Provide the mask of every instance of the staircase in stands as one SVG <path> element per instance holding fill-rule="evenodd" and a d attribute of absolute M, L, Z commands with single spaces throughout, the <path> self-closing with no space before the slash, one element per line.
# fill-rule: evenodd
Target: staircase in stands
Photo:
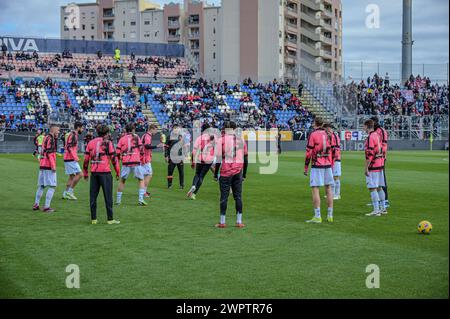
<path fill-rule="evenodd" d="M 321 117 L 324 121 L 328 122 L 332 122 L 334 120 L 334 116 L 331 112 L 327 111 L 323 105 L 307 90 L 303 89 L 302 93 L 302 97 L 299 97 L 298 94 L 297 90 L 295 88 L 291 88 L 291 93 L 300 98 L 303 107 L 305 108 L 311 113 L 316 116 Z"/>
<path fill-rule="evenodd" d="M 142 112 L 147 121 L 151 124 L 153 124 L 157 125 L 159 131 L 161 129 L 161 125 L 160 124 L 156 118 L 155 114 L 153 112 L 150 107 L 149 108 L 143 109 Z M 132 91 L 137 95 L 135 96 L 139 96 L 137 87 L 132 87 Z"/>

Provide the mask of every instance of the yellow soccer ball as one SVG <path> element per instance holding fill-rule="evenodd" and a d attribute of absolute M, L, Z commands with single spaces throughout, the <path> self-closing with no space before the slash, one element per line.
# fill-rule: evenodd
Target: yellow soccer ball
<path fill-rule="evenodd" d="M 429 234 L 432 230 L 432 224 L 428 221 L 421 221 L 418 226 L 418 229 L 419 233 L 424 234 Z"/>

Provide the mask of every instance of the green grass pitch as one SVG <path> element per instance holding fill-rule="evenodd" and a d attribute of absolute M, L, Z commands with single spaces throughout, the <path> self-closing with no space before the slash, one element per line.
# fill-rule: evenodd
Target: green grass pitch
<path fill-rule="evenodd" d="M 0 155 L 0 297 L 5 298 L 448 298 L 449 215 L 448 152 L 391 152 L 387 170 L 391 203 L 390 216 L 370 219 L 363 214 L 370 212 L 368 192 L 365 187 L 363 153 L 343 153 L 342 200 L 335 203 L 335 224 L 309 225 L 304 222 L 312 216 L 311 197 L 307 178 L 302 175 L 304 152 L 284 153 L 279 160 L 279 169 L 277 175 L 258 175 L 258 164 L 251 164 L 244 188 L 244 222 L 249 226 L 244 229 L 216 229 L 212 226 L 218 221 L 218 187 L 209 172 L 197 201 L 186 201 L 186 190 L 166 190 L 166 166 L 160 153 L 154 155 L 154 179 L 150 189 L 153 194 L 149 207 L 137 207 L 137 184 L 131 180 L 125 190 L 122 206 L 114 210 L 122 225 L 107 226 L 102 195 L 99 196 L 99 225 L 91 225 L 88 204 L 88 183 L 81 181 L 76 191 L 79 201 L 69 202 L 60 199 L 66 181 L 62 159 L 58 159 L 58 187 L 52 205 L 58 212 L 50 215 L 31 210 L 36 188 L 38 163 L 31 155 Z M 80 267 L 81 289 L 67 289 L 65 267 L 74 263 Z M 380 267 L 380 289 L 366 288 L 366 267 L 371 263 Z M 429 220 L 433 225 L 432 235 L 418 235 L 416 227 L 421 220 Z M 227 223 L 234 224 L 234 202 L 230 199 Z M 192 170 L 186 165 L 187 187 L 192 179 Z M 322 212 L 327 211 L 323 201 Z"/>

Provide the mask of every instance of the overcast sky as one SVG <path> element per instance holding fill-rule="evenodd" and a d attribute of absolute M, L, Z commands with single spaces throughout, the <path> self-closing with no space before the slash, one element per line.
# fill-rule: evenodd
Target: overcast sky
<path fill-rule="evenodd" d="M 344 61 L 361 61 L 400 62 L 401 56 L 402 6 L 402 0 L 343 0 L 343 47 Z M 449 29 L 448 0 L 413 0 L 413 37 L 415 41 L 413 55 L 413 63 L 436 63 L 449 62 Z M 20 0 L 12 1 L 0 0 L 0 35 L 52 37 L 60 37 L 59 14 L 59 6 L 74 1 L 66 0 Z M 380 27 L 376 29 L 366 28 L 366 19 L 369 14 L 365 12 L 368 4 L 377 4 L 380 10 Z M 153 2 L 164 4 L 172 1 L 154 0 Z M 96 0 L 79 0 L 75 2 L 93 2 Z M 219 4 L 220 0 L 211 0 L 208 2 Z"/>

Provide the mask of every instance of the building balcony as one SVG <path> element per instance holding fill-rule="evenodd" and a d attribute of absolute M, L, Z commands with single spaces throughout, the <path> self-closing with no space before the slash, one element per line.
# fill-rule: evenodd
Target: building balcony
<path fill-rule="evenodd" d="M 297 57 L 295 56 L 286 54 L 284 58 L 285 63 L 291 65 L 295 65 L 297 60 Z"/>
<path fill-rule="evenodd" d="M 180 28 L 180 24 L 178 20 L 177 21 L 173 20 L 169 20 L 168 23 L 168 27 L 172 29 L 176 29 Z"/>
<path fill-rule="evenodd" d="M 305 27 L 301 27 L 300 29 L 301 33 L 302 34 L 307 37 L 314 41 L 320 41 L 320 37 L 318 33 L 313 29 L 310 29 Z"/>
<path fill-rule="evenodd" d="M 198 32 L 194 33 L 189 33 L 188 36 L 189 39 L 199 39 L 200 37 L 200 33 Z"/>
<path fill-rule="evenodd" d="M 286 22 L 285 29 L 286 32 L 289 33 L 297 35 L 299 31 L 298 26 L 295 24 L 289 23 L 291 22 Z"/>
<path fill-rule="evenodd" d="M 329 73 L 332 72 L 332 67 L 331 63 L 324 63 L 320 65 L 320 72 L 325 72 Z"/>
<path fill-rule="evenodd" d="M 200 20 L 198 16 L 194 17 L 193 19 L 193 17 L 189 17 L 188 21 L 188 25 L 198 25 L 200 24 Z"/>
<path fill-rule="evenodd" d="M 333 12 L 325 7 L 324 3 L 320 4 L 320 9 L 322 14 L 327 17 L 332 18 L 333 18 Z"/>
<path fill-rule="evenodd" d="M 332 45 L 332 39 L 321 34 L 320 37 L 320 41 L 329 45 Z"/>
<path fill-rule="evenodd" d="M 315 11 L 320 11 L 320 0 L 303 0 L 302 3 L 302 4 L 311 9 Z"/>
<path fill-rule="evenodd" d="M 296 52 L 298 49 L 298 44 L 296 43 L 291 42 L 286 40 L 284 46 L 285 44 L 285 48 Z"/>
<path fill-rule="evenodd" d="M 115 14 L 112 12 L 104 12 L 103 15 L 103 20 L 110 20 L 115 18 Z"/>
<path fill-rule="evenodd" d="M 320 52 L 320 57 L 327 59 L 331 59 L 333 58 L 332 53 L 332 51 L 324 50 L 321 49 Z"/>
<path fill-rule="evenodd" d="M 303 50 L 308 53 L 312 56 L 316 57 L 320 56 L 320 49 L 317 48 L 313 45 L 303 42 L 301 42 L 300 46 L 302 50 Z"/>
<path fill-rule="evenodd" d="M 333 30 L 332 24 L 330 23 L 325 22 L 325 20 L 324 19 L 320 19 L 320 23 L 319 24 L 320 26 L 328 31 L 332 32 Z"/>
<path fill-rule="evenodd" d="M 115 31 L 115 27 L 113 26 L 104 26 L 103 30 L 105 31 L 103 32 L 113 32 Z"/>
<path fill-rule="evenodd" d="M 168 40 L 171 41 L 179 41 L 181 38 L 180 34 L 168 34 Z"/>
<path fill-rule="evenodd" d="M 314 26 L 320 26 L 320 13 L 314 15 L 309 13 L 303 12 L 301 12 L 300 18 L 305 21 Z"/>
<path fill-rule="evenodd" d="M 298 10 L 288 6 L 286 6 L 285 12 L 285 16 L 288 17 L 293 18 L 297 18 L 299 17 Z"/>

